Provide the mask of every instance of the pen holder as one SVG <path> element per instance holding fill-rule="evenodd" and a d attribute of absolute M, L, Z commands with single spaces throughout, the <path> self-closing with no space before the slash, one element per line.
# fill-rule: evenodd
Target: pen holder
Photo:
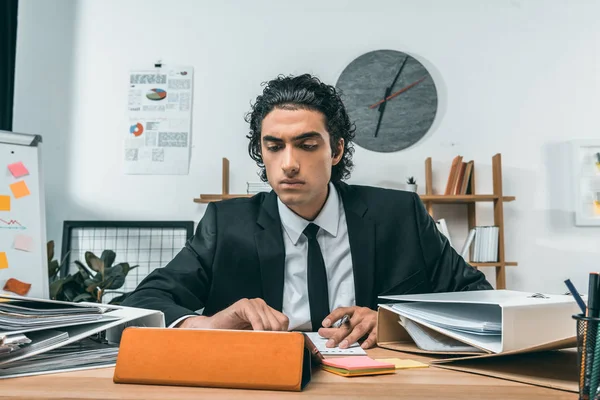
<path fill-rule="evenodd" d="M 600 400 L 600 394 L 599 390 L 600 382 L 600 318 L 585 317 L 582 313 L 572 317 L 577 320 L 578 366 L 579 364 L 579 400 Z"/>

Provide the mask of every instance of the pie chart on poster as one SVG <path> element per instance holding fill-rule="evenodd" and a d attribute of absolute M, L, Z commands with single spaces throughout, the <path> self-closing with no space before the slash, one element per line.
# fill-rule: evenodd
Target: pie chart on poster
<path fill-rule="evenodd" d="M 163 99 L 167 97 L 167 93 L 165 90 L 157 88 L 153 88 L 155 89 L 151 89 L 146 93 L 146 97 L 150 100 L 158 101 Z"/>
<path fill-rule="evenodd" d="M 139 137 L 143 132 L 144 131 L 143 126 L 141 123 L 136 123 L 138 124 L 131 125 L 130 128 L 130 133 L 137 137 Z"/>

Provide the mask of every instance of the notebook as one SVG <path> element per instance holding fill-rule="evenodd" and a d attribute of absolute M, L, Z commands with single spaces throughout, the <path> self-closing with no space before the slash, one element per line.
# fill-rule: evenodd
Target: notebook
<path fill-rule="evenodd" d="M 323 356 L 366 356 L 366 351 L 360 347 L 360 343 L 356 342 L 352 344 L 346 349 L 342 349 L 336 346 L 336 347 L 329 348 L 325 345 L 329 339 L 321 337 L 317 332 L 305 332 L 304 334 L 310 341 L 314 346 L 315 350 Z"/>
<path fill-rule="evenodd" d="M 322 360 L 322 368 L 327 371 L 342 376 L 350 377 L 355 376 L 386 374 L 395 373 L 396 368 L 394 364 L 377 361 L 367 356 L 356 356 L 352 357 L 341 357 Z"/>

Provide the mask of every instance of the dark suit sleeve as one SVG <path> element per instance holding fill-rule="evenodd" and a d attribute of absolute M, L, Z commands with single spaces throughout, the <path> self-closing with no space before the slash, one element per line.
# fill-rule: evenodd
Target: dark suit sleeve
<path fill-rule="evenodd" d="M 439 232 L 433 219 L 428 213 L 419 197 L 415 194 L 413 198 L 420 244 L 431 285 L 434 292 L 446 292 L 493 289 L 485 278 L 484 274 L 471 266 L 451 247 L 446 237 Z"/>
<path fill-rule="evenodd" d="M 166 326 L 168 326 L 179 318 L 186 315 L 195 315 L 195 310 L 203 309 L 209 293 L 212 277 L 212 267 L 216 246 L 216 235 L 217 217 L 216 208 L 213 203 L 209 203 L 206 212 L 199 224 L 193 237 L 189 239 L 184 248 L 163 268 L 159 268 L 150 273 L 126 299 L 122 304 L 128 306 L 159 310 L 164 313 Z"/>

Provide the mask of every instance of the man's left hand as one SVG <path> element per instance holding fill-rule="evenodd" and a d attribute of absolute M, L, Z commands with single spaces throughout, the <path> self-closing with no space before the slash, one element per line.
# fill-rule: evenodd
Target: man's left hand
<path fill-rule="evenodd" d="M 329 339 L 326 345 L 328 347 L 334 347 L 339 345 L 339 348 L 345 349 L 363 337 L 368 336 L 361 345 L 364 350 L 376 346 L 377 312 L 369 308 L 353 306 L 354 307 L 340 307 L 331 312 L 323 321 L 323 328 L 320 328 L 318 332 L 320 336 Z M 331 326 L 337 321 L 343 318 L 344 314 L 349 316 L 349 321 L 338 328 Z"/>

